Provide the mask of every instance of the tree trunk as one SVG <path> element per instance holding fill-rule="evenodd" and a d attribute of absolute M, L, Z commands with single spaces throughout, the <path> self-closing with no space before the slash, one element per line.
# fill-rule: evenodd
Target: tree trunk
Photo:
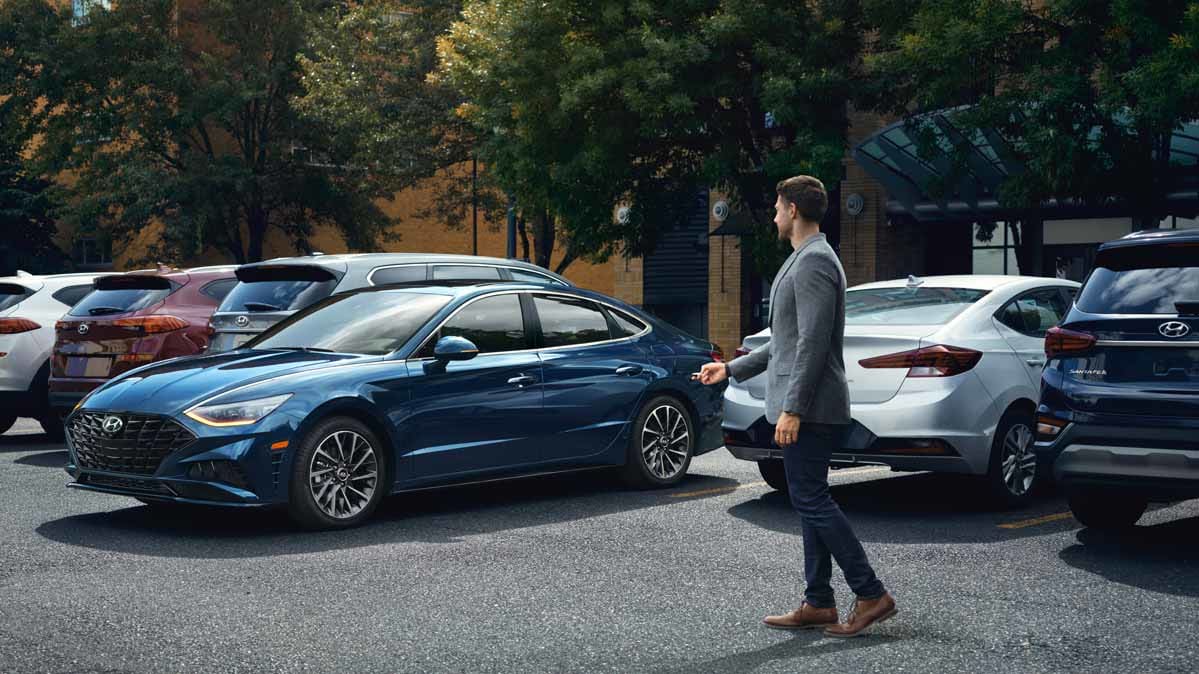
<path fill-rule="evenodd" d="M 535 226 L 534 239 L 534 263 L 546 269 L 550 268 L 555 240 L 555 227 L 553 218 L 547 210 L 542 210 L 538 215 Z"/>
<path fill-rule="evenodd" d="M 521 259 L 526 262 L 530 262 L 530 244 L 525 220 L 522 216 L 517 219 L 517 229 L 521 245 Z"/>
<path fill-rule="evenodd" d="M 261 208 L 253 208 L 248 210 L 247 219 L 249 237 L 246 257 L 249 262 L 257 262 L 263 260 L 263 249 L 264 239 L 267 228 L 267 215 Z"/>

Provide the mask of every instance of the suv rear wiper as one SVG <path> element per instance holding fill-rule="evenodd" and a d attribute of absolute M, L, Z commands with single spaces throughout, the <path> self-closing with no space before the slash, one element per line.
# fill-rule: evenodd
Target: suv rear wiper
<path fill-rule="evenodd" d="M 249 311 L 277 311 L 282 310 L 282 307 L 267 303 L 251 301 L 249 302 L 244 302 L 243 307 Z"/>
<path fill-rule="evenodd" d="M 126 310 L 121 308 L 108 306 L 100 306 L 89 308 L 89 314 L 94 316 L 125 312 Z"/>
<path fill-rule="evenodd" d="M 1179 315 L 1191 315 L 1189 316 L 1199 315 L 1199 300 L 1181 300 L 1174 303 Z"/>

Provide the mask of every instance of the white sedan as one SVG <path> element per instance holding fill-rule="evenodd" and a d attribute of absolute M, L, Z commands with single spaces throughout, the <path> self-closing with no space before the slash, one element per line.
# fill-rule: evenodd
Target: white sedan
<path fill-rule="evenodd" d="M 1080 284 L 1067 280 L 1033 277 L 979 275 L 914 278 L 861 285 L 847 290 L 844 359 L 850 392 L 852 421 L 841 451 L 833 455 L 834 466 L 880 464 L 904 471 L 933 471 L 985 476 L 988 494 L 1004 505 L 1025 503 L 1039 475 L 1032 450 L 1045 332 L 1063 319 Z M 724 442 L 734 457 L 757 462 L 765 481 L 776 489 L 787 489 L 781 450 L 773 444 L 773 428 L 764 417 L 765 374 L 743 382 L 732 382 L 725 394 Z M 746 338 L 737 355 L 769 343 L 769 329 Z"/>

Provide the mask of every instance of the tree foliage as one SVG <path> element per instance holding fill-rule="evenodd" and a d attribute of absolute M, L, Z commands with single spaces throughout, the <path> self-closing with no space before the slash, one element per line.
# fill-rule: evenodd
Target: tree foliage
<path fill-rule="evenodd" d="M 352 250 L 372 247 L 387 223 L 373 202 L 386 187 L 370 172 L 355 166 L 323 126 L 297 114 L 292 100 L 302 91 L 298 58 L 306 50 L 313 21 L 334 7 L 317 0 L 216 0 L 182 4 L 169 0 L 122 0 L 107 11 L 94 2 L 84 22 L 73 22 L 69 8 L 55 9 L 43 0 L 13 0 L 0 7 L 0 52 L 10 59 L 0 86 L 12 123 L 1 132 L 22 142 L 33 174 L 56 177 L 52 193 L 58 218 L 77 229 L 106 228 L 115 239 L 127 239 L 156 221 L 164 225 L 164 236 L 147 257 L 170 260 L 189 257 L 211 244 L 240 262 L 262 259 L 264 239 L 272 229 L 286 234 L 301 251 L 316 225 L 336 225 Z"/>
<path fill-rule="evenodd" d="M 834 185 L 839 178 L 847 124 L 845 103 L 853 87 L 860 44 L 861 15 L 857 2 L 841 0 L 787 3 L 764 0 L 564 1 L 549 3 L 532 0 L 470 0 L 461 19 L 440 42 L 441 77 L 464 93 L 465 101 L 460 111 L 481 136 L 480 153 L 501 185 L 514 195 L 523 215 L 535 222 L 553 222 L 568 242 L 568 253 L 599 261 L 617 252 L 638 256 L 652 250 L 661 232 L 686 216 L 698 190 L 711 186 L 725 191 L 754 216 L 766 241 L 774 241 L 768 212 L 776 180 L 798 173 L 813 173 Z M 613 218 L 615 207 L 630 206 L 627 223 Z"/>
<path fill-rule="evenodd" d="M 1170 137 L 1185 122 L 1199 118 L 1199 5 L 1192 0 L 920 0 L 875 0 L 867 5 L 879 38 L 867 60 L 869 78 L 864 103 L 903 117 L 929 110 L 966 106 L 954 114 L 953 123 L 965 133 L 955 149 L 958 169 L 974 131 L 993 129 L 1010 141 L 1004 150 L 1013 164 L 1024 167 L 1002 184 L 999 199 L 1009 207 L 1030 209 L 1053 197 L 1103 205 L 1115 199 L 1132 209 L 1142 226 L 1155 227 L 1163 213 L 1164 196 L 1177 169 L 1168 166 Z"/>

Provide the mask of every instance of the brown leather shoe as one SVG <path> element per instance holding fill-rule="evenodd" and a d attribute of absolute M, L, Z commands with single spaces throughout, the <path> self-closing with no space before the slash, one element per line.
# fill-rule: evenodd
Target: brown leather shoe
<path fill-rule="evenodd" d="M 793 630 L 816 629 L 836 625 L 838 618 L 836 607 L 826 608 L 813 607 L 805 601 L 800 608 L 784 615 L 764 617 L 763 621 L 766 626 L 776 629 Z"/>
<path fill-rule="evenodd" d="M 870 599 L 857 598 L 845 622 L 828 627 L 824 631 L 825 636 L 841 638 L 849 638 L 864 635 L 869 628 L 890 618 L 898 613 L 895 601 L 889 593 L 885 593 L 880 598 Z"/>

